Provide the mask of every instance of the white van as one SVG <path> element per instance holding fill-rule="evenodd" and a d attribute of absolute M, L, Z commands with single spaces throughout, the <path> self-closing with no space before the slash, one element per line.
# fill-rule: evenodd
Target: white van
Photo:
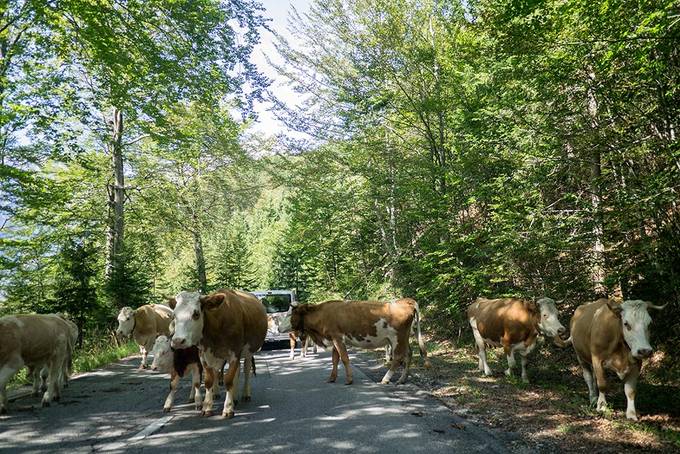
<path fill-rule="evenodd" d="M 278 318 L 289 313 L 290 308 L 297 304 L 296 294 L 294 290 L 261 290 L 251 292 L 265 305 L 268 317 L 273 321 L 269 324 L 265 342 L 271 342 L 288 341 L 289 337 L 288 333 L 279 333 L 278 328 Z"/>

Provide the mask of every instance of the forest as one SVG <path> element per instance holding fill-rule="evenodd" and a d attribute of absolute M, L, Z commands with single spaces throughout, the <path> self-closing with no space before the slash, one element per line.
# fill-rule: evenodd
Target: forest
<path fill-rule="evenodd" d="M 664 352 L 680 346 L 680 9 L 674 1 L 312 0 L 309 10 L 293 13 L 288 24 L 294 41 L 277 32 L 276 48 L 282 60 L 270 62 L 300 96 L 297 105 L 285 104 L 250 58 L 269 20 L 257 0 L 101 0 L 0 0 L 0 314 L 62 311 L 72 316 L 86 337 L 112 325 L 120 308 L 161 301 L 182 290 L 295 288 L 301 301 L 315 303 L 331 298 L 384 299 L 405 295 L 417 299 L 425 312 L 424 327 L 442 337 L 453 337 L 465 330 L 465 307 L 478 296 L 552 297 L 560 302 L 565 325 L 574 307 L 602 296 L 669 304 L 652 326 L 652 342 Z M 253 102 L 268 100 L 291 134 L 254 133 Z"/>

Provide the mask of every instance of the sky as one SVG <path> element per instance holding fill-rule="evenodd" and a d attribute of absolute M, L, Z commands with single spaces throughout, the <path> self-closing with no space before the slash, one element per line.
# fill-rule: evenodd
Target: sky
<path fill-rule="evenodd" d="M 272 67 L 267 63 L 265 55 L 277 63 L 281 61 L 276 52 L 273 42 L 274 38 L 273 34 L 266 30 L 261 31 L 261 43 L 255 48 L 251 59 L 262 73 L 273 81 L 270 90 L 278 97 L 288 105 L 293 105 L 299 96 L 289 88 L 285 86 L 285 78 L 280 77 Z M 287 30 L 287 21 L 293 5 L 301 13 L 305 12 L 308 8 L 311 0 L 262 0 L 262 4 L 266 9 L 265 15 L 270 18 L 269 27 L 288 38 L 292 39 Z M 252 126 L 253 130 L 272 136 L 277 134 L 287 132 L 286 128 L 267 109 L 271 107 L 271 103 L 256 103 L 255 108 L 259 118 L 257 122 Z"/>

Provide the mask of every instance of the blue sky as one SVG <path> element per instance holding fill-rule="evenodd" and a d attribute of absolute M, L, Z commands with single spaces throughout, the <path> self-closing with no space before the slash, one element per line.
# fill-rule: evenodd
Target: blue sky
<path fill-rule="evenodd" d="M 261 42 L 254 51 L 251 59 L 258 67 L 260 71 L 273 81 L 270 89 L 281 99 L 288 104 L 294 104 L 299 95 L 294 94 L 292 90 L 285 86 L 285 80 L 278 76 L 273 68 L 268 65 L 266 60 L 265 55 L 276 62 L 280 62 L 273 44 L 273 34 L 263 29 L 261 36 Z M 287 31 L 287 22 L 292 5 L 301 13 L 308 9 L 311 0 L 262 0 L 262 4 L 266 9 L 266 16 L 271 19 L 269 27 L 290 39 L 290 35 Z M 267 103 L 258 103 L 255 107 L 259 118 L 253 129 L 269 135 L 286 132 L 285 128 L 267 109 L 271 106 Z M 296 45 L 293 39 L 291 44 Z"/>

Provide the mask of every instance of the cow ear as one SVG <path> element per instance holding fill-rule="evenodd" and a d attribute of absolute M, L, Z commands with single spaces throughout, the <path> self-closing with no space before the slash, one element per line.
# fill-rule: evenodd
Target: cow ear
<path fill-rule="evenodd" d="M 531 313 L 537 314 L 540 313 L 537 303 L 533 301 L 529 300 L 523 300 L 523 305 L 526 310 Z"/>
<path fill-rule="evenodd" d="M 308 312 L 310 308 L 311 305 L 307 304 L 297 304 L 299 305 L 293 307 L 292 310 L 293 313 L 298 313 L 296 314 L 302 315 Z"/>
<path fill-rule="evenodd" d="M 167 304 L 170 308 L 174 310 L 176 306 L 177 302 L 175 298 L 173 296 L 172 298 L 168 298 Z"/>
<path fill-rule="evenodd" d="M 201 297 L 200 299 L 201 309 L 213 309 L 217 307 L 223 303 L 225 298 L 225 295 L 221 293 L 217 293 L 215 294 Z"/>
<path fill-rule="evenodd" d="M 620 317 L 622 310 L 622 309 L 621 305 L 612 300 L 607 300 L 607 305 L 611 311 L 615 313 L 615 315 L 619 316 Z"/>

